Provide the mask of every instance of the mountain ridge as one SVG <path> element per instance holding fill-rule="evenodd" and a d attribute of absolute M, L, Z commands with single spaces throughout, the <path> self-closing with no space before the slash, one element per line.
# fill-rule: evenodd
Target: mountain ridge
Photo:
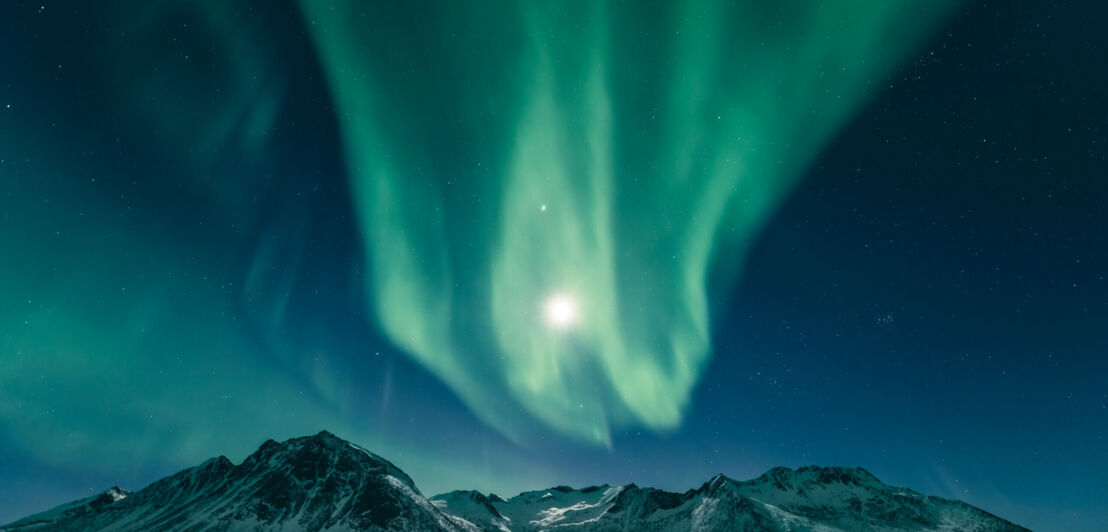
<path fill-rule="evenodd" d="M 740 481 L 719 473 L 698 487 L 679 493 L 629 484 L 620 486 L 600 485 L 577 489 L 566 486 L 523 492 L 508 498 L 461 489 L 425 498 L 408 475 L 386 459 L 324 430 L 317 434 L 277 442 L 269 439 L 238 465 L 221 455 L 156 481 L 135 493 L 115 487 L 99 494 L 67 503 L 0 527 L 3 532 L 91 530 L 122 531 L 138 530 L 239 531 L 300 530 L 366 531 L 391 530 L 491 532 L 648 530 L 665 531 L 687 530 L 812 531 L 886 530 L 890 531 L 967 530 L 981 532 L 1022 531 L 1026 529 L 963 502 L 924 495 L 910 490 L 886 485 L 862 467 L 776 467 L 753 479 Z"/>

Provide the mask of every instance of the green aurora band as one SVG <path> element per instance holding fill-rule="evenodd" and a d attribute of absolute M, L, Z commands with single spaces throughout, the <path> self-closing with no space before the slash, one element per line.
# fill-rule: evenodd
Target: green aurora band
<path fill-rule="evenodd" d="M 688 0 L 645 7 L 636 2 L 453 2 L 383 15 L 361 1 L 303 2 L 302 6 L 336 103 L 354 198 L 365 240 L 371 310 L 389 339 L 447 384 L 485 421 L 518 442 L 527 442 L 537 421 L 578 440 L 608 445 L 612 429 L 637 425 L 664 432 L 678 427 L 710 354 L 712 308 L 727 294 L 755 234 L 819 150 L 951 6 L 946 2 L 836 0 L 755 2 Z M 578 322 L 563 329 L 545 322 L 543 306 L 555 294 L 575 301 Z"/>

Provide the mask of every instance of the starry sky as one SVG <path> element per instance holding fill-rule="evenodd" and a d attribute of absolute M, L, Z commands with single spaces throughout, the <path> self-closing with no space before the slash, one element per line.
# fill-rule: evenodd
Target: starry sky
<path fill-rule="evenodd" d="M 963 500 L 1037 530 L 1093 530 L 1108 519 L 1108 441 L 1108 111 L 1108 9 L 1095 2 L 863 1 L 482 2 L 277 0 L 264 2 L 5 2 L 0 11 L 0 523 L 116 484 L 131 489 L 221 453 L 239 461 L 262 442 L 329 430 L 393 460 L 428 494 L 462 487 L 505 494 L 557 484 L 627 483 L 684 491 L 721 472 L 743 480 L 777 465 L 862 465 L 887 483 Z"/>

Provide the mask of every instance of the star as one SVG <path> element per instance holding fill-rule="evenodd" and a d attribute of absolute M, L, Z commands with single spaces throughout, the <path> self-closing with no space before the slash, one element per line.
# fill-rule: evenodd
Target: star
<path fill-rule="evenodd" d="M 576 323 L 578 318 L 578 313 L 577 302 L 572 298 L 566 295 L 560 294 L 556 294 L 549 297 L 544 304 L 544 316 L 546 321 L 549 326 L 555 329 L 567 329 Z"/>

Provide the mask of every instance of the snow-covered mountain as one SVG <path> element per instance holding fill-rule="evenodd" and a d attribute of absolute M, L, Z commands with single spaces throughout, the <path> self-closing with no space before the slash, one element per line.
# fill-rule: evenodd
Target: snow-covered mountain
<path fill-rule="evenodd" d="M 0 527 L 0 531 L 104 530 L 109 531 L 167 530 L 180 531 L 287 531 L 298 530 L 365 531 L 379 530 L 516 532 L 550 530 L 601 531 L 843 531 L 866 530 L 899 531 L 1020 531 L 1025 529 L 969 505 L 885 485 L 863 469 L 807 467 L 794 470 L 778 467 L 751 481 L 737 481 L 718 475 L 697 489 L 676 493 L 635 486 L 596 486 L 580 489 L 561 486 L 545 490 L 525 492 L 507 500 L 473 491 L 456 491 L 426 499 L 407 475 L 385 459 L 324 431 L 314 436 L 291 439 L 282 443 L 268 441 L 238 466 L 222 456 L 160 480 L 134 493 L 114 487 L 99 495 L 75 501 Z"/>
<path fill-rule="evenodd" d="M 139 491 L 87 511 L 69 512 L 68 506 L 94 506 L 85 499 L 0 527 L 3 531 L 88 530 L 121 531 L 175 530 L 186 531 L 327 530 L 392 530 L 441 531 L 474 530 L 473 526 L 457 524 L 423 497 L 407 475 L 385 459 L 323 431 L 314 436 L 291 439 L 282 443 L 269 440 L 238 466 L 221 456 L 157 481 Z"/>
<path fill-rule="evenodd" d="M 22 529 L 47 530 L 49 525 L 62 522 L 75 521 L 79 518 L 96 512 L 105 506 L 114 503 L 131 495 L 133 493 L 117 487 L 113 487 L 96 495 L 74 501 L 28 517 L 9 525 L 13 529 Z"/>
<path fill-rule="evenodd" d="M 629 530 L 674 531 L 700 530 L 707 531 L 958 531 L 979 532 L 1020 531 L 1024 529 L 970 505 L 885 485 L 862 468 L 807 467 L 796 470 L 778 467 L 751 481 L 735 481 L 720 474 L 697 489 L 676 493 L 635 486 L 596 486 L 577 490 L 562 486 L 540 491 L 526 492 L 507 500 L 474 492 L 456 491 L 431 498 L 438 507 L 487 531 L 528 531 L 551 530 L 618 531 Z"/>

